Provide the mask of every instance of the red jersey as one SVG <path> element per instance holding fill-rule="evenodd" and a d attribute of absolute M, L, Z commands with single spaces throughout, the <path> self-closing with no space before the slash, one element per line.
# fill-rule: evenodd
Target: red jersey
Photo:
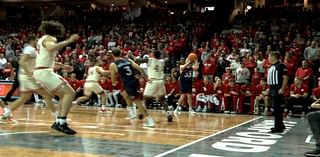
<path fill-rule="evenodd" d="M 110 79 L 105 79 L 107 80 L 99 80 L 99 83 L 104 90 L 112 91 L 112 83 Z"/>
<path fill-rule="evenodd" d="M 80 88 L 81 85 L 77 79 L 74 79 L 70 78 L 69 77 L 68 82 L 73 89 L 76 90 L 79 88 Z"/>
<path fill-rule="evenodd" d="M 196 94 L 203 92 L 202 88 L 203 86 L 203 82 L 200 81 L 200 80 L 196 80 L 193 82 L 192 89 L 193 93 Z"/>
<path fill-rule="evenodd" d="M 301 68 L 298 68 L 295 74 L 295 76 L 300 78 L 303 79 L 308 76 L 309 76 L 309 79 L 303 81 L 304 84 L 309 84 L 310 77 L 311 77 L 313 73 L 311 68 L 305 68 L 299 67 Z"/>
<path fill-rule="evenodd" d="M 224 90 L 224 88 L 222 84 L 219 86 L 215 88 L 217 89 L 214 89 L 214 93 L 219 94 L 217 95 L 222 95 Z"/>
<path fill-rule="evenodd" d="M 203 63 L 202 67 L 203 65 L 202 70 L 202 74 L 205 75 L 214 75 L 216 70 L 216 62 L 213 60 L 207 60 Z"/>
<path fill-rule="evenodd" d="M 224 91 L 225 94 L 236 95 L 238 95 L 240 90 L 239 85 L 235 84 L 232 88 L 229 84 L 225 86 Z"/>
<path fill-rule="evenodd" d="M 263 94 L 263 93 L 261 92 L 266 91 L 270 88 L 269 87 L 268 85 L 263 86 L 261 85 L 257 85 L 255 89 L 256 93 L 256 95 Z M 268 93 L 267 94 L 268 96 Z"/>
<path fill-rule="evenodd" d="M 303 94 L 308 92 L 308 89 L 306 85 L 302 84 L 301 87 L 299 87 L 294 84 L 293 83 L 290 87 L 290 92 L 293 92 L 294 94 L 305 95 Z"/>
<path fill-rule="evenodd" d="M 229 80 L 229 79 L 233 78 L 233 77 L 232 73 L 224 73 L 222 76 L 223 84 L 226 84 L 224 85 L 228 84 Z"/>
<path fill-rule="evenodd" d="M 294 77 L 295 73 L 295 67 L 293 63 L 289 62 L 284 62 L 285 66 L 286 65 L 288 72 L 288 76 L 290 77 Z"/>
<path fill-rule="evenodd" d="M 258 67 L 257 66 L 257 63 L 256 62 L 252 62 L 248 61 L 249 62 L 245 63 L 245 67 L 247 67 L 252 75 L 253 71 L 254 73 L 254 68 Z"/>
<path fill-rule="evenodd" d="M 252 74 L 251 79 L 253 85 L 255 86 L 259 85 L 262 78 L 261 74 L 256 72 Z"/>
<path fill-rule="evenodd" d="M 241 91 L 245 93 L 245 92 L 249 91 L 253 94 L 255 94 L 255 89 L 253 85 L 249 85 L 245 84 L 241 86 Z"/>
<path fill-rule="evenodd" d="M 320 96 L 320 87 L 316 87 L 318 88 L 314 88 L 312 92 L 312 95 L 318 97 Z"/>
<path fill-rule="evenodd" d="M 208 83 L 210 84 L 204 84 L 203 88 L 202 89 L 203 93 L 206 95 L 210 95 L 214 93 L 214 85 L 213 87 L 212 83 Z"/>

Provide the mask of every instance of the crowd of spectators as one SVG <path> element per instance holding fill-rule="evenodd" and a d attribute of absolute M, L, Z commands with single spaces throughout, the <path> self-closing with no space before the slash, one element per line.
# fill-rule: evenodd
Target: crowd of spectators
<path fill-rule="evenodd" d="M 233 24 L 222 31 L 210 30 L 214 17 L 200 13 L 191 13 L 175 15 L 155 10 L 146 10 L 142 16 L 132 21 L 123 20 L 120 14 L 104 13 L 102 18 L 97 12 L 84 14 L 80 19 L 71 15 L 65 16 L 60 20 L 67 28 L 66 37 L 75 32 L 82 36 L 75 44 L 62 50 L 56 60 L 75 67 L 73 73 L 66 73 L 61 70 L 57 70 L 80 95 L 88 64 L 87 59 L 89 55 L 94 55 L 103 62 L 102 68 L 107 69 L 112 59 L 109 49 L 115 46 L 119 47 L 123 52 L 123 56 L 135 60 L 142 68 L 146 68 L 146 62 L 151 51 L 158 50 L 163 51 L 163 57 L 167 59 L 165 71 L 167 95 L 169 105 L 175 106 L 175 101 L 179 96 L 179 65 L 183 64 L 186 57 L 191 51 L 199 56 L 200 69 L 194 72 L 193 94 L 194 98 L 194 108 L 199 112 L 214 112 L 243 113 L 258 114 L 260 110 L 259 105 L 263 107 L 262 113 L 266 115 L 271 114 L 272 110 L 268 98 L 268 88 L 265 77 L 270 64 L 268 60 L 268 54 L 273 51 L 277 51 L 281 54 L 282 60 L 288 68 L 289 82 L 284 102 L 287 113 L 296 112 L 304 115 L 308 110 L 308 105 L 302 102 L 311 102 L 320 96 L 318 84 L 320 61 L 319 55 L 320 31 L 317 26 L 319 18 L 317 11 L 304 10 L 299 8 L 279 8 L 271 9 L 261 8 L 257 9 L 253 8 L 245 15 L 236 16 Z M 0 26 L 0 78 L 8 80 L 13 80 L 18 57 L 23 47 L 23 41 L 27 35 L 33 33 L 41 36 L 34 24 L 11 24 Z M 107 92 L 109 97 L 109 105 L 120 107 L 124 105 L 120 95 L 120 87 L 112 88 L 108 76 L 104 76 L 101 80 L 101 84 Z M 143 88 L 143 79 L 141 79 L 141 91 Z M 208 34 L 214 35 L 207 39 Z M 106 15 L 108 20 L 102 20 Z"/>

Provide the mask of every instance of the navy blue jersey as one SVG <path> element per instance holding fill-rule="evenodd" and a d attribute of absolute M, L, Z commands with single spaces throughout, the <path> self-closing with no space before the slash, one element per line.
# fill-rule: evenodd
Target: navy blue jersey
<path fill-rule="evenodd" d="M 192 93 L 192 89 L 193 71 L 192 67 L 186 67 L 182 72 L 180 75 L 180 92 L 181 94 L 185 94 Z"/>
<path fill-rule="evenodd" d="M 118 69 L 118 73 L 120 76 L 123 83 L 129 82 L 136 79 L 135 77 L 134 70 L 132 66 L 130 61 L 126 59 L 122 59 L 118 60 L 114 61 L 114 62 Z"/>
<path fill-rule="evenodd" d="M 192 67 L 186 67 L 182 72 L 180 76 L 180 82 L 184 84 L 192 86 L 192 81 L 193 71 Z"/>

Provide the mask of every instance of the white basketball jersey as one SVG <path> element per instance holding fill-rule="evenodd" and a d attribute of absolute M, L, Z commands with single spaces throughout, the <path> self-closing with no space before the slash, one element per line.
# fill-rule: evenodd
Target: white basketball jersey
<path fill-rule="evenodd" d="M 97 69 L 102 67 L 96 66 L 92 66 L 94 67 L 90 67 L 88 70 L 88 74 L 86 80 L 87 81 L 93 81 L 98 82 L 100 78 L 100 73 L 97 72 Z"/>
<path fill-rule="evenodd" d="M 150 79 L 163 79 L 164 77 L 164 68 L 165 64 L 164 60 L 161 59 L 149 58 L 148 63 L 148 67 L 147 72 L 149 80 Z"/>
<path fill-rule="evenodd" d="M 43 41 L 50 36 L 44 35 L 38 40 L 37 45 L 38 52 L 35 63 L 35 67 L 51 67 L 53 68 L 55 64 L 55 59 L 58 52 L 59 51 L 53 52 L 49 52 L 43 45 Z"/>
<path fill-rule="evenodd" d="M 34 70 L 36 57 L 37 55 L 36 49 L 30 45 L 26 45 L 28 46 L 24 47 L 23 52 L 22 51 L 23 55 L 28 55 L 28 67 L 25 67 L 29 70 L 28 71 L 32 72 Z M 20 71 L 22 74 L 26 72 L 25 71 L 23 68 L 20 68 Z"/>

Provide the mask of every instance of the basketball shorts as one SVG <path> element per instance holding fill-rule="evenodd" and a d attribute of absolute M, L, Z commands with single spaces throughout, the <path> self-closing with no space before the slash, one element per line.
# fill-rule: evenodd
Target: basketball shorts
<path fill-rule="evenodd" d="M 36 80 L 38 82 L 50 91 L 53 92 L 55 91 L 63 85 L 68 83 L 67 82 L 62 76 L 61 76 L 55 73 L 54 72 L 52 69 L 39 69 L 34 71 L 34 77 Z"/>
<path fill-rule="evenodd" d="M 104 93 L 104 91 L 102 87 L 101 87 L 99 83 L 95 82 L 85 82 L 84 87 L 84 95 L 88 95 L 87 96 L 92 94 L 93 93 L 97 94 L 98 95 L 102 93 Z"/>
<path fill-rule="evenodd" d="M 143 95 L 146 96 L 164 96 L 166 93 L 164 82 L 163 80 L 152 80 L 151 82 L 147 82 Z"/>
<path fill-rule="evenodd" d="M 20 88 L 20 93 L 27 92 L 32 92 L 34 91 L 42 88 L 40 84 L 36 82 L 36 80 L 34 78 L 27 75 L 21 74 L 19 74 L 18 78 L 20 85 L 19 90 Z"/>
<path fill-rule="evenodd" d="M 138 93 L 139 87 L 139 81 L 138 79 L 134 79 L 132 80 L 123 82 L 124 88 L 129 97 L 134 98 L 138 97 L 139 95 L 139 91 Z"/>

